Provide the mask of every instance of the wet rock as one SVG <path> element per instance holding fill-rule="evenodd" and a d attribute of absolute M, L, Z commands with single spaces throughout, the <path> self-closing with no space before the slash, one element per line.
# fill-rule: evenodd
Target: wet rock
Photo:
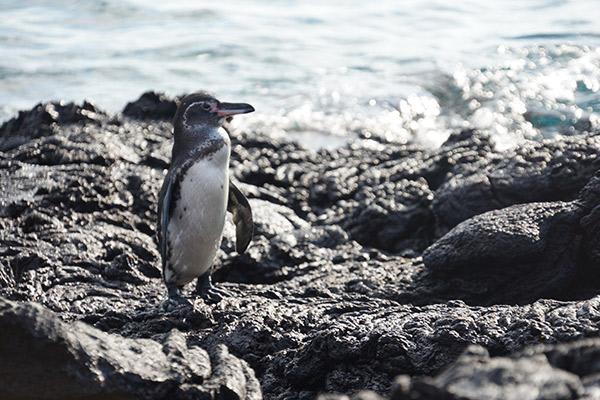
<path fill-rule="evenodd" d="M 0 356 L 3 361 L 0 367 L 3 383 L 0 389 L 0 398 L 62 399 L 67 398 L 134 398 L 161 399 L 167 397 L 177 399 L 208 398 L 261 399 L 260 390 L 252 372 L 244 362 L 230 355 L 223 345 L 208 352 L 195 346 L 188 346 L 184 336 L 175 329 L 159 340 L 129 339 L 105 333 L 80 322 L 69 324 L 60 321 L 56 315 L 33 303 L 16 303 L 0 298 Z"/>

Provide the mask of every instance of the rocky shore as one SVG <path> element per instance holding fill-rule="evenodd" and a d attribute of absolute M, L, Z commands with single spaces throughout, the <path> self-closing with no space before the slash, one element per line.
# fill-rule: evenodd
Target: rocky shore
<path fill-rule="evenodd" d="M 216 305 L 197 304 L 163 314 L 158 307 L 164 297 L 155 234 L 157 196 L 169 158 L 172 116 L 178 100 L 148 92 L 117 115 L 109 115 L 92 104 L 45 103 L 23 112 L 0 128 L 0 399 L 304 399 L 323 398 L 394 399 L 600 399 L 600 174 L 600 135 L 593 129 L 565 138 L 525 144 L 510 152 L 497 152 L 486 132 L 468 130 L 455 133 L 436 151 L 362 138 L 335 150 L 312 151 L 292 140 L 271 138 L 261 132 L 232 132 L 232 172 L 253 206 L 256 224 L 254 241 L 246 254 L 235 254 L 231 226 L 222 248 L 216 280 L 233 294 Z"/>

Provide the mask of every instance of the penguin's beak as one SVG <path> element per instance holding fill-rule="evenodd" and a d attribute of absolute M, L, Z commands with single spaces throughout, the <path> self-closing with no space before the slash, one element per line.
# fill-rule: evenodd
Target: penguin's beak
<path fill-rule="evenodd" d="M 256 110 L 250 105 L 245 103 L 229 103 L 221 102 L 218 106 L 217 113 L 219 117 L 225 117 L 232 116 L 237 114 L 241 114 L 250 113 Z"/>

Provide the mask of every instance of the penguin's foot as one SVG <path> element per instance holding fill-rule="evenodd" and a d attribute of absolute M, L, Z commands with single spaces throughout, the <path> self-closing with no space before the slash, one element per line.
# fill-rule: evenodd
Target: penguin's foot
<path fill-rule="evenodd" d="M 207 274 L 198 278 L 196 289 L 196 293 L 206 302 L 204 303 L 212 304 L 220 302 L 222 299 L 231 295 L 227 290 L 217 287 L 213 285 L 211 276 Z"/>
<path fill-rule="evenodd" d="M 167 284 L 168 298 L 162 302 L 160 307 L 162 311 L 172 311 L 178 308 L 183 307 L 192 307 L 193 303 L 182 294 L 182 288 L 174 285 Z"/>

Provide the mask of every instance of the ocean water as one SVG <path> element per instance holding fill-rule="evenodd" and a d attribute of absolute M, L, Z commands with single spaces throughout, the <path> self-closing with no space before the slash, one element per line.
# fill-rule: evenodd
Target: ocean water
<path fill-rule="evenodd" d="M 356 0 L 332 1 L 253 0 L 218 2 L 183 0 L 168 1 L 116 0 L 86 1 L 62 0 L 49 1 L 0 0 L 0 121 L 41 101 L 60 99 L 79 102 L 86 98 L 113 113 L 148 89 L 178 94 L 205 88 L 226 101 L 245 101 L 254 105 L 258 112 L 238 119 L 241 128 L 261 130 L 273 135 L 293 136 L 312 147 L 333 147 L 352 137 L 377 137 L 396 142 L 416 142 L 430 146 L 440 145 L 452 131 L 465 127 L 480 127 L 493 133 L 498 148 L 511 148 L 522 140 L 573 134 L 600 125 L 600 0 L 565 0 L 443 1 L 421 0 L 364 2 Z"/>

